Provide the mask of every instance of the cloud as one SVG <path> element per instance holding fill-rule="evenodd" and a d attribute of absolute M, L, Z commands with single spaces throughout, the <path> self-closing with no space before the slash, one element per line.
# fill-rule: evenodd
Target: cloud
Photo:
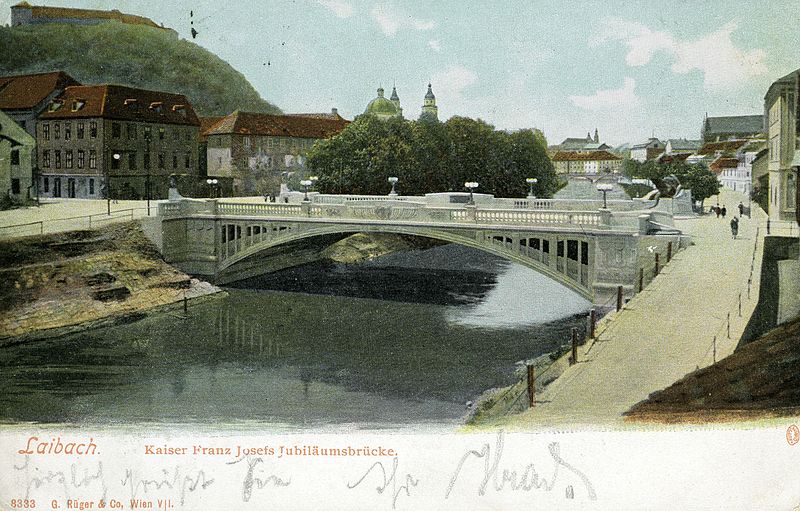
<path fill-rule="evenodd" d="M 429 40 L 428 44 L 430 48 L 437 52 L 441 52 L 441 42 L 438 40 Z"/>
<path fill-rule="evenodd" d="M 445 70 L 432 76 L 432 83 L 437 95 L 450 98 L 450 100 L 458 100 L 462 98 L 465 89 L 478 81 L 478 76 L 472 71 L 460 65 L 454 65 Z"/>
<path fill-rule="evenodd" d="M 402 28 L 407 28 L 419 31 L 425 31 L 430 30 L 436 27 L 436 22 L 429 20 L 422 20 L 398 11 L 387 5 L 376 5 L 370 13 L 372 17 L 378 24 L 386 36 L 393 37 Z"/>
<path fill-rule="evenodd" d="M 620 89 L 598 90 L 594 95 L 588 96 L 570 96 L 569 100 L 576 106 L 583 109 L 592 111 L 609 110 L 629 109 L 638 106 L 641 101 L 635 92 L 636 83 L 633 78 L 625 77 L 624 84 Z"/>
<path fill-rule="evenodd" d="M 681 41 L 668 32 L 652 30 L 643 24 L 618 18 L 607 18 L 604 24 L 604 28 L 594 40 L 590 41 L 590 45 L 594 46 L 610 41 L 620 41 L 627 47 L 626 62 L 629 66 L 643 66 L 649 64 L 656 53 L 663 52 L 676 60 L 671 67 L 672 71 L 678 74 L 686 74 L 694 70 L 703 72 L 705 89 L 717 89 L 734 87 L 744 81 L 767 74 L 768 70 L 764 61 L 767 53 L 762 49 L 744 50 L 736 47 L 731 37 L 738 27 L 738 23 L 730 22 L 715 32 L 691 41 Z"/>
<path fill-rule="evenodd" d="M 319 4 L 325 7 L 334 13 L 337 17 L 342 18 L 347 18 L 352 16 L 354 12 L 354 8 L 350 3 L 345 0 L 317 0 Z"/>

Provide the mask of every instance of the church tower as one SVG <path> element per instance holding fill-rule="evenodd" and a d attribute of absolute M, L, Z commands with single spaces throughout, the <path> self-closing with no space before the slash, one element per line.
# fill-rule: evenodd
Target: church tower
<path fill-rule="evenodd" d="M 392 94 L 391 95 L 390 99 L 395 105 L 399 113 L 399 117 L 402 117 L 402 109 L 400 105 L 400 99 L 398 94 L 396 90 L 396 86 L 393 86 Z"/>
<path fill-rule="evenodd" d="M 420 120 L 426 119 L 424 120 L 438 121 L 438 108 L 436 105 L 436 100 L 435 96 L 432 91 L 432 87 L 429 82 L 427 92 L 424 98 L 424 102 L 422 108 L 422 112 L 420 116 Z"/>
<path fill-rule="evenodd" d="M 599 143 L 599 133 L 597 127 L 595 130 L 594 139 L 594 143 Z"/>

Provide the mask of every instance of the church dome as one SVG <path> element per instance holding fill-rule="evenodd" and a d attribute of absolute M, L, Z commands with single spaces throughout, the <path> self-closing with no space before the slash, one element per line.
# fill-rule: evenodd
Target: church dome
<path fill-rule="evenodd" d="M 400 112 L 394 102 L 384 97 L 384 92 L 383 88 L 378 88 L 378 96 L 369 103 L 364 113 L 376 116 L 383 119 L 393 117 L 399 116 Z"/>
<path fill-rule="evenodd" d="M 432 91 L 432 87 L 430 83 L 429 82 L 427 92 L 425 96 L 425 99 L 435 100 L 435 96 Z"/>

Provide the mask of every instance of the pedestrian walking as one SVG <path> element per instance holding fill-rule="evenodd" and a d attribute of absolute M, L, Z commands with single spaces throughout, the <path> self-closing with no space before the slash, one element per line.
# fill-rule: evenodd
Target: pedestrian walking
<path fill-rule="evenodd" d="M 720 216 L 721 210 L 718 204 L 717 205 L 713 207 L 713 210 L 716 215 L 717 218 L 721 217 Z"/>
<path fill-rule="evenodd" d="M 726 215 L 727 211 L 725 205 L 723 205 L 720 211 L 721 217 L 724 219 Z"/>
<path fill-rule="evenodd" d="M 737 239 L 736 238 L 738 234 L 738 227 L 739 221 L 738 217 L 734 216 L 731 221 L 730 224 L 731 231 L 732 233 L 733 239 Z"/>
<path fill-rule="evenodd" d="M 741 201 L 738 205 L 739 215 L 740 217 L 743 216 L 744 212 L 744 206 L 742 202 Z"/>

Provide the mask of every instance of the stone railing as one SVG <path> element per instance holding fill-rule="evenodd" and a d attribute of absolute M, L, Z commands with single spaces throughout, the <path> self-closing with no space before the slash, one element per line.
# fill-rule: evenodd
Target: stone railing
<path fill-rule="evenodd" d="M 220 202 L 213 200 L 184 200 L 179 202 L 167 202 L 159 204 L 159 214 L 163 217 L 192 216 L 259 217 L 339 221 L 346 220 L 393 223 L 397 222 L 447 224 L 558 226 L 621 231 L 646 231 L 648 222 L 653 220 L 653 212 L 596 210 L 546 210 L 511 208 L 507 209 L 487 208 L 476 205 L 459 205 L 432 207 L 412 202 L 378 202 L 360 201 L 344 204 L 329 204 L 308 202 L 299 204 L 273 203 L 248 203 Z M 662 222 L 669 221 L 662 212 L 658 220 Z"/>
<path fill-rule="evenodd" d="M 489 196 L 481 196 L 480 200 L 476 200 L 476 205 L 482 209 L 524 209 L 574 211 L 596 211 L 602 208 L 604 203 L 602 199 L 550 199 L 528 198 L 496 198 Z M 455 207 L 463 204 L 447 202 L 440 193 L 430 196 L 399 196 L 339 195 L 309 194 L 309 200 L 316 205 L 346 204 L 363 203 L 398 203 L 413 204 L 419 207 Z M 608 209 L 615 211 L 631 211 L 652 208 L 657 202 L 633 198 L 632 200 L 608 200 L 606 204 Z M 299 204 L 294 200 L 293 204 Z"/>

